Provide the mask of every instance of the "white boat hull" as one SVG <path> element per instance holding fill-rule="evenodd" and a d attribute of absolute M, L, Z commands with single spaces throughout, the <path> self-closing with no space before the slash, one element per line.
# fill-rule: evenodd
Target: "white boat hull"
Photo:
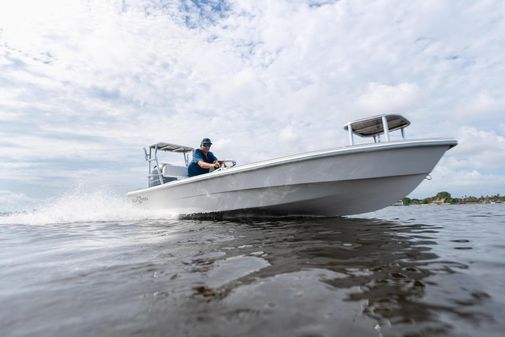
<path fill-rule="evenodd" d="M 355 214 L 373 211 L 390 205 L 412 192 L 432 170 L 446 151 L 458 143 L 454 140 L 417 140 L 352 146 L 297 155 L 238 167 L 172 182 L 154 187 L 128 193 L 128 199 L 137 204 L 150 209 L 166 209 L 182 214 L 239 211 L 253 212 L 262 211 L 290 214 L 304 214 L 334 216 Z"/>

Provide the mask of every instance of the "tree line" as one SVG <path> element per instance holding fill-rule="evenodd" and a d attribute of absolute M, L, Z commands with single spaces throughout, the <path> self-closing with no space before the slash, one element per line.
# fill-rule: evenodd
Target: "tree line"
<path fill-rule="evenodd" d="M 464 196 L 460 198 L 452 197 L 450 193 L 445 191 L 441 191 L 443 192 L 438 192 L 435 196 L 429 197 L 422 199 L 410 198 L 406 197 L 402 199 L 402 203 L 406 206 L 408 205 L 431 204 L 465 204 L 488 203 L 505 203 L 505 196 L 501 196 L 500 194 L 493 195 L 489 195 L 477 197 L 473 196 Z"/>

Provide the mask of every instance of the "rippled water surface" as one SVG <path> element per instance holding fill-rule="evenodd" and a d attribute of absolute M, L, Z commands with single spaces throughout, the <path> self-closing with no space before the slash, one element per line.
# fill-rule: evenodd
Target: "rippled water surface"
<path fill-rule="evenodd" d="M 505 205 L 391 207 L 376 213 L 350 218 L 278 218 L 201 220 L 172 218 L 157 220 L 84 221 L 52 223 L 32 221 L 38 215 L 22 218 L 6 215 L 0 217 L 0 336 L 501 336 L 505 328 Z"/>

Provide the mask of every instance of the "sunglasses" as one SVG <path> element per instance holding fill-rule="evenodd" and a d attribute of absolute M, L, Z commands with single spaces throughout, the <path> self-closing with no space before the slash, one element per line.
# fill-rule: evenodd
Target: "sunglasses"
<path fill-rule="evenodd" d="M 212 144 L 210 143 L 203 143 L 202 145 L 205 147 L 210 148 Z"/>

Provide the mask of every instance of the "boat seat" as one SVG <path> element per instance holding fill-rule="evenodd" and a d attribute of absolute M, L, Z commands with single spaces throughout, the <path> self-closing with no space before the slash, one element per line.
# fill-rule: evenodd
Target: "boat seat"
<path fill-rule="evenodd" d="M 164 163 L 166 164 L 162 164 L 162 175 L 164 178 L 168 178 L 183 179 L 188 177 L 188 172 L 186 167 L 184 166 L 179 166 L 168 164 Z"/>

